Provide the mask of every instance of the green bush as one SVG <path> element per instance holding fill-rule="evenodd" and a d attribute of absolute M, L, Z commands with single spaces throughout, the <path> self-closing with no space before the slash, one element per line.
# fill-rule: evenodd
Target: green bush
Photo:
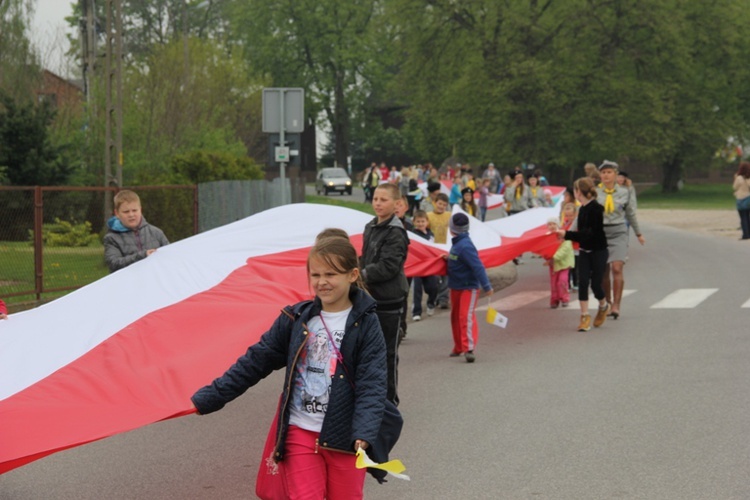
<path fill-rule="evenodd" d="M 218 151 L 194 151 L 187 153 L 173 156 L 171 160 L 171 170 L 173 174 L 173 181 L 196 184 L 206 182 L 224 180 L 253 180 L 264 179 L 264 173 L 262 167 L 256 164 L 251 158 Z"/>
<path fill-rule="evenodd" d="M 55 218 L 55 223 L 42 225 L 42 237 L 43 245 L 50 247 L 88 247 L 99 239 L 98 235 L 92 233 L 92 224 L 87 221 L 81 224 L 75 224 Z M 33 245 L 34 237 L 34 231 L 29 229 L 29 237 Z"/>

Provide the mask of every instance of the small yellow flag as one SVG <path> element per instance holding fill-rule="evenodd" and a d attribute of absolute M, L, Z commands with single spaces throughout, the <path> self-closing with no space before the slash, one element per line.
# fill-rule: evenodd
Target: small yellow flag
<path fill-rule="evenodd" d="M 506 328 L 509 319 L 497 311 L 497 310 L 490 306 L 489 306 L 487 310 L 486 321 L 490 324 L 497 326 L 501 328 Z"/>
<path fill-rule="evenodd" d="M 359 469 L 368 468 L 373 468 L 383 470 L 389 474 L 399 479 L 410 480 L 410 477 L 401 473 L 405 471 L 405 467 L 400 460 L 394 459 L 382 464 L 378 464 L 374 462 L 367 456 L 365 451 L 361 448 L 359 448 L 356 453 L 357 457 L 355 466 Z"/>

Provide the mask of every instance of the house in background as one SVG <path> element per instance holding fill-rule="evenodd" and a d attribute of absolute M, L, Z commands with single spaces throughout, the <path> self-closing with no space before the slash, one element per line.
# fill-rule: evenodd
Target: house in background
<path fill-rule="evenodd" d="M 42 73 L 42 77 L 40 87 L 35 90 L 36 99 L 38 103 L 46 102 L 59 113 L 70 113 L 77 114 L 83 112 L 84 99 L 83 84 L 73 80 L 68 80 L 46 69 Z"/>

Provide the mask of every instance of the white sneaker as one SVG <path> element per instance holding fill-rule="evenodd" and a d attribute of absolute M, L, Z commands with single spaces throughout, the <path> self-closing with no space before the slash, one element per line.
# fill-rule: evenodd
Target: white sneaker
<path fill-rule="evenodd" d="M 429 316 L 433 316 L 434 314 L 435 309 L 433 308 L 429 308 L 428 306 L 427 311 L 427 315 Z"/>
<path fill-rule="evenodd" d="M 414 315 L 412 318 L 412 320 L 416 322 L 416 321 L 420 321 L 421 320 L 421 316 L 419 315 Z"/>

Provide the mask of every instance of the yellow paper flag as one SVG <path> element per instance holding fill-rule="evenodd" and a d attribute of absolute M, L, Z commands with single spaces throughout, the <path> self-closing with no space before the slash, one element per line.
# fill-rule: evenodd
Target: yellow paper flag
<path fill-rule="evenodd" d="M 360 469 L 367 468 L 373 468 L 383 470 L 389 474 L 399 479 L 410 480 L 410 477 L 402 473 L 406 468 L 400 460 L 391 460 L 382 464 L 377 464 L 370 459 L 361 447 L 357 451 L 356 468 Z"/>
<path fill-rule="evenodd" d="M 497 310 L 490 306 L 489 306 L 487 310 L 486 321 L 490 324 L 497 326 L 501 328 L 506 328 L 509 319 L 497 311 Z"/>

